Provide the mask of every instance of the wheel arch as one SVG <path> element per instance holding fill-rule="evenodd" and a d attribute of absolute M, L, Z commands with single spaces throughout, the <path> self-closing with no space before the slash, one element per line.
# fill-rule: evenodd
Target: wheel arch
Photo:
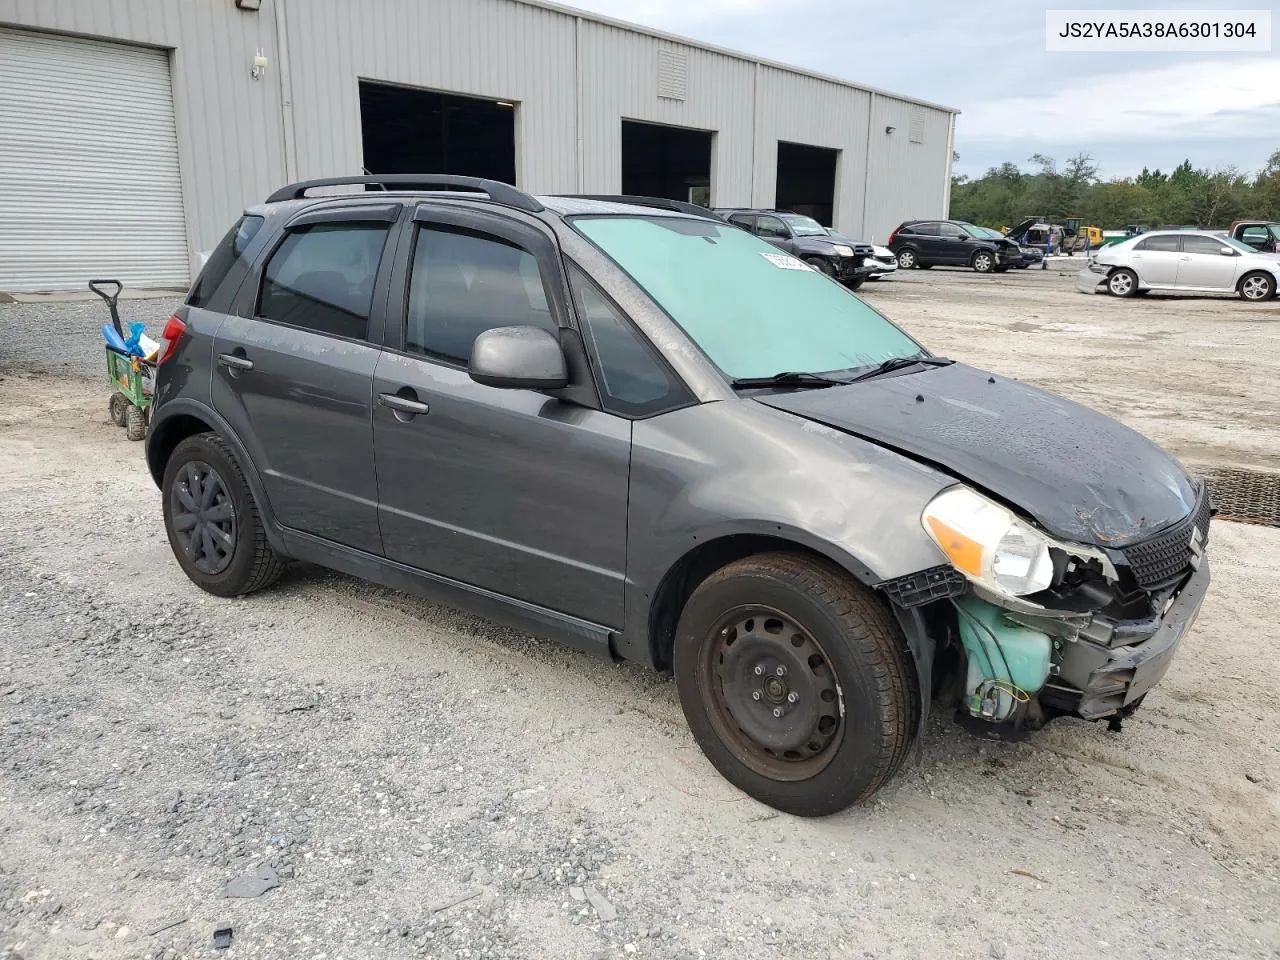
<path fill-rule="evenodd" d="M 651 663 L 658 670 L 670 669 L 675 634 L 680 615 L 693 592 L 708 576 L 734 562 L 756 554 L 779 552 L 800 554 L 834 567 L 852 579 L 868 587 L 874 587 L 878 580 L 869 568 L 855 557 L 830 545 L 811 542 L 803 534 L 778 527 L 771 532 L 747 531 L 723 534 L 694 545 L 668 566 L 649 597 L 646 621 Z"/>
<path fill-rule="evenodd" d="M 162 485 L 166 465 L 173 452 L 182 441 L 199 433 L 212 432 L 224 440 L 232 449 L 262 518 L 264 530 L 271 545 L 282 556 L 286 555 L 285 545 L 260 476 L 243 443 L 230 426 L 216 411 L 202 403 L 183 397 L 163 404 L 146 437 L 146 458 L 149 471 L 158 488 Z"/>
<path fill-rule="evenodd" d="M 1280 277 L 1268 270 L 1260 267 L 1249 270 L 1240 277 L 1236 284 L 1236 291 L 1240 292 L 1248 279 L 1257 276 L 1266 278 L 1271 284 L 1272 290 L 1271 299 L 1276 297 L 1280 291 Z"/>

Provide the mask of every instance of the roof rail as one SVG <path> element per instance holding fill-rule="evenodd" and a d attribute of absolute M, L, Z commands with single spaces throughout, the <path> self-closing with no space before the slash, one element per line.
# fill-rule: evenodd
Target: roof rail
<path fill-rule="evenodd" d="M 508 184 L 484 178 L 441 174 L 389 174 L 379 175 L 322 178 L 297 182 L 281 188 L 266 198 L 266 204 L 305 198 L 307 190 L 322 187 L 356 185 L 379 185 L 385 189 L 397 187 L 408 190 L 433 190 L 459 187 L 486 194 L 493 202 L 534 213 L 542 212 L 545 208 L 534 197 Z"/>
<path fill-rule="evenodd" d="M 560 194 L 559 197 L 567 199 L 582 199 L 650 207 L 684 213 L 709 219 L 725 222 L 725 218 L 705 207 L 683 201 L 665 198 L 631 195 L 564 194 Z"/>

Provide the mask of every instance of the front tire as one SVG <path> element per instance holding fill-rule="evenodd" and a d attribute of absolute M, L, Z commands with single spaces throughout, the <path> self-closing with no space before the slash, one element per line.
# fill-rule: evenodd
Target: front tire
<path fill-rule="evenodd" d="M 830 563 L 791 553 L 770 553 L 744 558 L 712 574 L 696 588 L 680 617 L 673 654 L 675 675 L 684 713 L 695 739 L 718 771 L 735 786 L 767 805 L 797 816 L 827 816 L 872 795 L 895 775 L 907 756 L 920 722 L 919 691 L 905 642 L 889 611 L 875 596 Z"/>
<path fill-rule="evenodd" d="M 1107 279 L 1107 290 L 1114 296 L 1125 298 L 1135 296 L 1138 291 L 1138 278 L 1135 272 L 1127 268 L 1121 268 L 1113 272 Z"/>
<path fill-rule="evenodd" d="M 278 578 L 284 563 L 268 543 L 258 507 L 230 446 L 214 433 L 201 433 L 183 440 L 174 450 L 165 467 L 162 488 L 165 527 L 174 556 L 190 580 L 206 592 L 223 597 L 238 596 L 266 587 Z"/>
<path fill-rule="evenodd" d="M 835 277 L 835 269 L 829 262 L 819 257 L 811 257 L 805 261 L 815 269 L 829 277 Z"/>
<path fill-rule="evenodd" d="M 115 390 L 109 399 L 108 411 L 112 423 L 119 427 L 125 426 L 126 410 L 130 403 L 121 392 Z"/>
<path fill-rule="evenodd" d="M 1262 302 L 1272 299 L 1276 294 L 1276 281 L 1269 273 L 1255 272 L 1245 275 L 1239 282 L 1237 292 L 1242 299 L 1251 302 Z"/>
<path fill-rule="evenodd" d="M 897 258 L 899 269 L 908 270 L 912 269 L 918 265 L 918 257 L 915 251 L 910 248 L 904 248 L 898 252 Z"/>
<path fill-rule="evenodd" d="M 980 250 L 974 254 L 971 262 L 971 266 L 977 273 L 990 273 L 994 271 L 996 264 L 994 255 L 984 250 Z"/>

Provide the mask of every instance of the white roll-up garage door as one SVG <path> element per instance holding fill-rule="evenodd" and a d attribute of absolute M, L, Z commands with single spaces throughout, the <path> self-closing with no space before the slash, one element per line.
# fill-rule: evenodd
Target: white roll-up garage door
<path fill-rule="evenodd" d="M 188 264 L 168 55 L 162 50 L 0 29 L 0 291 L 19 292 L 79 289 L 92 277 L 117 278 L 129 286 L 183 286 L 188 280 Z"/>

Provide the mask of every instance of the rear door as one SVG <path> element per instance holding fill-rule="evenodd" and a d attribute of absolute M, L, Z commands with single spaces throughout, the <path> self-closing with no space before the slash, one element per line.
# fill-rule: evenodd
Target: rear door
<path fill-rule="evenodd" d="M 1179 237 L 1175 234 L 1160 234 L 1146 237 L 1136 244 L 1130 256 L 1130 264 L 1144 283 L 1150 286 L 1174 287 L 1177 283 L 1180 254 Z"/>
<path fill-rule="evenodd" d="M 918 259 L 925 264 L 939 263 L 939 245 L 938 224 L 934 222 L 921 222 L 912 225 L 908 231 L 908 238 L 918 252 Z"/>
<path fill-rule="evenodd" d="M 1206 290 L 1229 291 L 1235 288 L 1240 259 L 1235 250 L 1227 244 L 1209 237 L 1194 235 L 1184 235 L 1181 239 L 1181 250 L 1176 281 L 1179 287 Z"/>
<path fill-rule="evenodd" d="M 284 526 L 373 553 L 381 553 L 373 456 L 372 388 L 390 269 L 391 225 L 402 209 L 394 204 L 315 211 L 292 221 L 241 298 L 241 309 L 222 322 L 214 342 L 213 405 L 242 439 L 261 474 L 274 517 Z"/>
<path fill-rule="evenodd" d="M 631 421 L 538 391 L 494 388 L 473 382 L 466 371 L 475 337 L 491 327 L 513 325 L 542 326 L 565 340 L 579 336 L 571 326 L 564 272 L 554 239 L 541 227 L 493 212 L 423 204 L 415 215 L 411 245 L 401 252 L 386 349 L 374 376 L 374 436 L 381 523 L 388 559 L 605 626 L 622 626 Z"/>

